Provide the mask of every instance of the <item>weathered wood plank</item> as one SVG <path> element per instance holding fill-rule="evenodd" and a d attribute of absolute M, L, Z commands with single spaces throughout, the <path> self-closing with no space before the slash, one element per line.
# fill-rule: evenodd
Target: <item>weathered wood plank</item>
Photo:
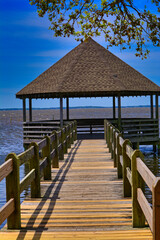
<path fill-rule="evenodd" d="M 137 190 L 137 198 L 139 203 L 141 207 L 148 222 L 152 232 L 153 230 L 153 220 L 152 222 L 153 218 L 152 219 L 153 215 L 153 212 L 148 202 L 141 189 L 139 187 Z"/>
<path fill-rule="evenodd" d="M 0 166 L 0 182 L 7 176 L 12 172 L 13 168 L 13 160 L 12 159 L 8 159 L 7 161 Z"/>
<path fill-rule="evenodd" d="M 131 157 L 134 151 L 131 146 L 127 145 L 126 146 L 126 153 L 131 160 Z"/>
<path fill-rule="evenodd" d="M 26 162 L 32 158 L 34 154 L 34 148 L 32 145 L 30 148 L 18 155 L 18 157 L 20 161 L 20 165 L 24 164 Z"/>
<path fill-rule="evenodd" d="M 152 188 L 154 184 L 156 181 L 156 177 L 154 175 L 144 163 L 140 158 L 138 158 L 136 159 L 137 163 L 137 169 L 140 174 L 144 180 L 146 184 L 147 184 L 151 191 L 152 191 Z"/>
<path fill-rule="evenodd" d="M 13 213 L 15 209 L 14 200 L 12 197 L 0 210 L 0 226 L 4 221 L 4 220 L 8 218 L 8 216 L 9 216 Z"/>
<path fill-rule="evenodd" d="M 45 157 L 40 163 L 40 172 L 42 172 L 47 165 L 47 157 Z"/>
<path fill-rule="evenodd" d="M 129 167 L 126 168 L 127 176 L 127 177 L 129 181 L 131 186 L 132 186 L 132 176 L 131 171 Z"/>
<path fill-rule="evenodd" d="M 39 150 L 40 150 L 45 147 L 47 143 L 46 138 L 42 139 L 39 143 L 38 141 Z"/>
<path fill-rule="evenodd" d="M 20 185 L 20 193 L 22 193 L 25 188 L 34 180 L 35 176 L 35 169 L 33 169 L 21 180 Z"/>

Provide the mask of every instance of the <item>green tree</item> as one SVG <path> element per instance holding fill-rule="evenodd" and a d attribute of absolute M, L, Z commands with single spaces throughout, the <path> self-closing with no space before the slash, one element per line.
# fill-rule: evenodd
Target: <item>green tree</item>
<path fill-rule="evenodd" d="M 141 1 L 137 0 L 66 0 L 29 0 L 31 5 L 36 5 L 40 17 L 43 17 L 46 13 L 51 23 L 50 29 L 54 31 L 54 35 L 68 37 L 71 35 L 75 36 L 76 40 L 83 40 L 89 37 L 98 36 L 103 34 L 107 43 L 107 47 L 114 46 L 121 46 L 121 49 L 131 48 L 132 46 L 136 44 L 136 51 L 135 55 L 144 58 L 146 58 L 149 52 L 147 48 L 147 42 L 151 42 L 155 46 L 160 46 L 160 18 L 158 15 L 160 12 L 160 0 L 145 0 L 146 2 L 151 2 L 154 9 L 153 13 L 147 6 L 141 7 L 139 10 L 138 6 Z"/>

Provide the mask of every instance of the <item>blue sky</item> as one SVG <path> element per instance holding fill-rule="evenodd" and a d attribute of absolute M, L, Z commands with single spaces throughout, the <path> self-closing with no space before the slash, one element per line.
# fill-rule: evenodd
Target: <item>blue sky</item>
<path fill-rule="evenodd" d="M 52 31 L 48 30 L 49 22 L 46 17 L 44 18 L 39 18 L 36 12 L 36 8 L 34 6 L 30 6 L 28 0 L 7 0 L 1 1 L 0 16 L 0 108 L 18 108 L 23 106 L 21 100 L 15 98 L 16 93 L 27 84 L 36 78 L 36 77 L 62 57 L 73 48 L 79 44 L 79 43 L 75 41 L 73 37 L 67 38 L 55 38 Z M 120 51 L 119 47 L 110 48 L 109 50 L 130 65 L 160 86 L 160 48 L 155 48 L 149 45 L 149 49 L 151 52 L 149 58 L 145 61 L 135 57 L 132 50 Z M 70 106 L 83 106 L 87 105 L 106 106 L 111 106 L 112 100 L 108 98 L 101 99 L 92 99 L 70 99 Z M 122 105 L 138 105 L 149 104 L 149 98 L 141 97 L 143 98 L 122 98 Z M 33 100 L 33 107 L 59 107 L 59 100 L 53 99 L 51 100 Z M 103 37 L 99 37 L 94 39 L 105 47 L 106 45 Z"/>

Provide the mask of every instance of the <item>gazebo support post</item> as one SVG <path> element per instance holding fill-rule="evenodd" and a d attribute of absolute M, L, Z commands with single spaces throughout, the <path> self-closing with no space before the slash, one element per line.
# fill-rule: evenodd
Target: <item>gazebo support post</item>
<path fill-rule="evenodd" d="M 26 122 L 26 100 L 27 99 L 23 98 L 23 122 Z"/>
<path fill-rule="evenodd" d="M 158 99 L 158 95 L 155 96 L 156 100 L 156 119 L 160 120 L 159 119 L 159 112 Z"/>
<path fill-rule="evenodd" d="M 153 95 L 150 95 L 150 104 L 151 112 L 150 110 L 151 114 L 151 119 L 155 118 L 154 117 L 153 112 Z"/>
<path fill-rule="evenodd" d="M 115 96 L 113 96 L 113 119 L 117 118 L 116 117 L 115 106 Z"/>
<path fill-rule="evenodd" d="M 155 118 L 158 119 L 158 123 L 159 121 L 159 107 L 158 94 L 156 94 L 155 97 L 155 106 L 156 104 L 155 113 Z M 156 145 L 153 145 L 153 151 L 156 152 Z M 158 152 L 160 147 L 158 143 Z M 158 125 L 159 127 L 159 122 Z"/>
<path fill-rule="evenodd" d="M 61 96 L 60 101 L 60 126 L 62 129 L 63 125 L 63 99 Z"/>
<path fill-rule="evenodd" d="M 67 96 L 66 101 L 66 110 L 67 112 L 66 111 L 67 115 L 67 120 L 69 120 L 69 98 Z"/>
<path fill-rule="evenodd" d="M 29 121 L 32 122 L 32 100 L 33 99 L 29 98 Z"/>
<path fill-rule="evenodd" d="M 121 98 L 119 94 L 118 99 L 118 128 L 121 132 Z"/>

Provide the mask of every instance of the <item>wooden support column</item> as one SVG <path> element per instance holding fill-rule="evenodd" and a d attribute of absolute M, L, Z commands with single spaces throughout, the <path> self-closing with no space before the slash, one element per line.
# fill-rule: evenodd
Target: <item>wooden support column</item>
<path fill-rule="evenodd" d="M 159 119 L 159 106 L 158 95 L 156 95 L 156 118 Z"/>
<path fill-rule="evenodd" d="M 67 120 L 69 120 L 69 98 L 67 96 L 66 101 L 66 110 Z"/>
<path fill-rule="evenodd" d="M 63 99 L 61 96 L 60 101 L 60 126 L 62 129 L 63 125 Z"/>
<path fill-rule="evenodd" d="M 153 119 L 154 118 L 153 111 L 153 95 L 150 95 L 150 106 L 151 118 Z"/>
<path fill-rule="evenodd" d="M 29 98 L 29 121 L 32 122 L 32 100 L 33 99 Z"/>
<path fill-rule="evenodd" d="M 24 97 L 23 102 L 23 122 L 26 122 L 26 99 Z"/>
<path fill-rule="evenodd" d="M 116 117 L 115 106 L 115 96 L 113 96 L 113 119 L 117 118 Z"/>
<path fill-rule="evenodd" d="M 121 132 L 121 98 L 119 94 L 118 99 L 118 128 Z"/>

